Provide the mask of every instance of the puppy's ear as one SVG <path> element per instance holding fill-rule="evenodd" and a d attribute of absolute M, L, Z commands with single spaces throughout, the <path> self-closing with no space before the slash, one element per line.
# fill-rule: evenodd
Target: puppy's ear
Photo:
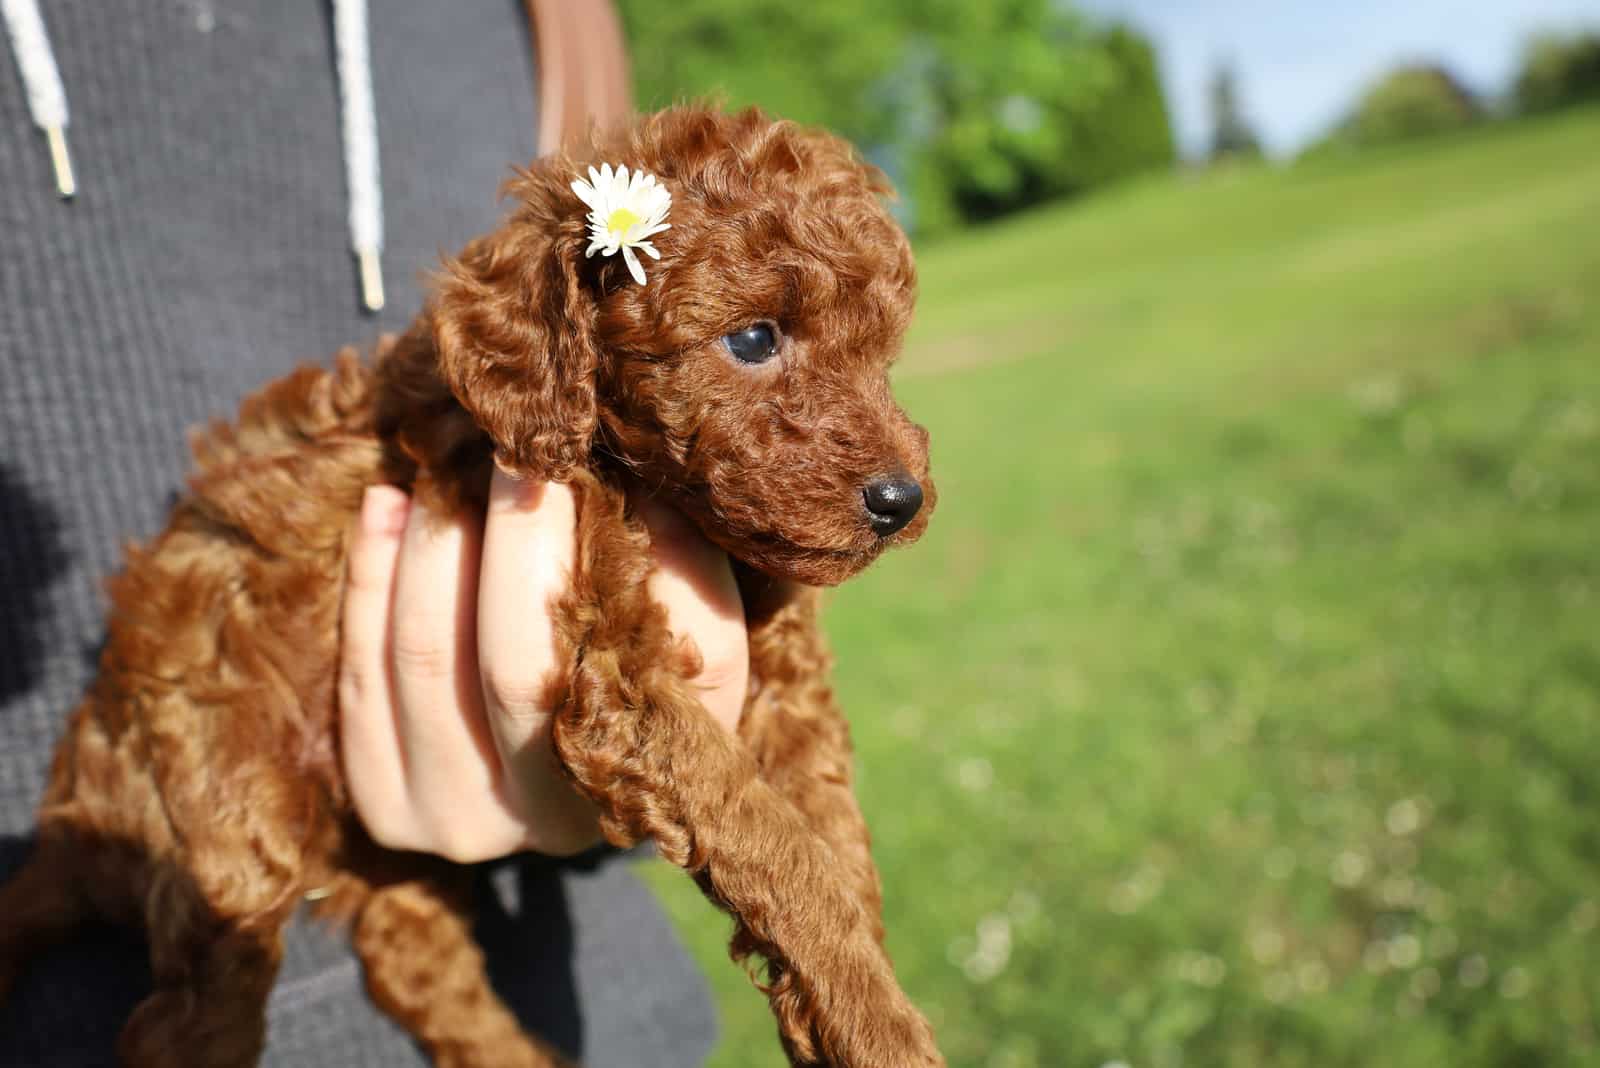
<path fill-rule="evenodd" d="M 506 190 L 520 202 L 512 217 L 493 233 L 470 242 L 458 256 L 446 262 L 431 311 L 440 374 L 458 400 L 494 441 L 498 461 L 525 475 L 562 482 L 586 462 L 597 421 L 596 388 L 598 352 L 594 336 L 596 313 L 594 297 L 579 275 L 583 261 L 583 205 L 547 170 L 521 174 Z"/>

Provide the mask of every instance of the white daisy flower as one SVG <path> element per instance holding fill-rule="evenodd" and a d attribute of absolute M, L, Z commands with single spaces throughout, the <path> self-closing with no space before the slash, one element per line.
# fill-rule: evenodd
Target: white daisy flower
<path fill-rule="evenodd" d="M 609 257 L 620 251 L 634 280 L 642 285 L 647 281 L 635 249 L 659 261 L 660 255 L 648 238 L 671 227 L 664 221 L 671 204 L 671 194 L 655 177 L 640 171 L 630 172 L 625 164 L 614 172 L 608 163 L 597 170 L 591 166 L 588 170 L 589 181 L 573 180 L 571 189 L 590 210 L 588 216 L 591 241 L 586 251 L 586 258 L 598 251 Z"/>

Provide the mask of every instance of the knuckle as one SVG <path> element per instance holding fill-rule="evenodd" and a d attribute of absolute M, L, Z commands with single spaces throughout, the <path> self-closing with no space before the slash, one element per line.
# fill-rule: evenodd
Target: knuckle
<path fill-rule="evenodd" d="M 552 691 L 551 680 L 548 676 L 522 669 L 514 670 L 501 667 L 491 668 L 485 667 L 481 677 L 486 700 L 500 713 L 521 718 L 535 718 L 547 712 Z"/>
<path fill-rule="evenodd" d="M 748 658 L 742 650 L 726 648 L 714 648 L 702 651 L 702 666 L 697 682 L 701 687 L 716 691 L 732 690 L 742 694 L 746 686 L 749 672 Z"/>
<path fill-rule="evenodd" d="M 347 714 L 357 710 L 365 710 L 365 699 L 368 689 L 360 669 L 355 665 L 342 661 L 339 668 L 336 693 L 339 709 Z"/>
<path fill-rule="evenodd" d="M 736 730 L 741 718 L 746 701 L 748 688 L 748 662 L 742 659 L 727 658 L 708 662 L 696 683 L 700 687 L 707 710 L 725 729 Z"/>
<path fill-rule="evenodd" d="M 344 598 L 347 609 L 373 614 L 380 610 L 390 592 L 396 569 L 397 557 L 392 549 L 393 541 L 358 528 L 352 537 L 347 551 Z"/>
<path fill-rule="evenodd" d="M 360 601 L 360 595 L 387 591 L 390 585 L 391 571 L 374 547 L 363 542 L 370 535 L 358 534 L 352 543 L 347 558 L 345 601 L 347 606 L 353 601 Z"/>
<path fill-rule="evenodd" d="M 454 671 L 455 651 L 438 639 L 424 624 L 412 623 L 403 625 L 397 625 L 390 652 L 395 671 L 409 679 L 436 680 L 448 677 Z"/>
<path fill-rule="evenodd" d="M 341 712 L 358 717 L 370 717 L 380 707 L 381 681 L 381 667 L 369 662 L 369 657 L 363 652 L 345 649 L 337 665 L 336 698 Z"/>
<path fill-rule="evenodd" d="M 373 629 L 366 626 L 346 610 L 340 631 L 337 664 L 339 694 L 341 699 L 350 698 L 359 698 L 369 687 L 369 677 L 375 662 L 380 661 L 379 646 L 370 639 Z"/>

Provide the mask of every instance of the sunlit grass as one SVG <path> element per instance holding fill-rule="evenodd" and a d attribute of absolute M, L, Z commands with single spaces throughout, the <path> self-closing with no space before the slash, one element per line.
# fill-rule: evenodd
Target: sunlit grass
<path fill-rule="evenodd" d="M 886 884 L 891 947 L 905 985 L 932 1016 L 954 1066 L 1479 1065 L 1600 1063 L 1600 226 L 1600 113 L 1590 111 L 1351 164 L 1150 182 L 924 250 L 921 319 L 901 369 L 900 396 L 933 433 L 941 506 L 927 538 L 838 592 L 829 619 L 860 756 L 860 788 Z M 718 989 L 725 1031 L 718 1068 L 782 1064 L 767 1008 L 722 954 L 726 927 L 684 879 L 652 865 L 656 884 Z"/>

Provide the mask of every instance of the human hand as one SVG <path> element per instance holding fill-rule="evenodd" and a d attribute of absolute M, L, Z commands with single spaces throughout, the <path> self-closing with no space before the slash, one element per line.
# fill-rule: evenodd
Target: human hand
<path fill-rule="evenodd" d="M 525 849 L 556 855 L 575 854 L 600 841 L 597 811 L 570 785 L 554 754 L 545 684 L 558 666 L 549 603 L 566 588 L 575 550 L 575 505 L 568 486 L 516 480 L 496 470 L 485 523 L 430 514 L 394 486 L 369 486 L 349 548 L 339 667 L 340 727 L 344 770 L 356 811 L 374 840 L 388 848 L 432 852 L 463 863 L 492 859 Z M 705 665 L 697 680 L 707 710 L 729 731 L 736 728 L 746 694 L 749 655 L 742 605 L 727 557 L 682 517 L 665 506 L 647 501 L 639 509 L 651 533 L 657 568 L 649 580 L 650 593 L 665 607 L 671 631 L 696 643 Z"/>

